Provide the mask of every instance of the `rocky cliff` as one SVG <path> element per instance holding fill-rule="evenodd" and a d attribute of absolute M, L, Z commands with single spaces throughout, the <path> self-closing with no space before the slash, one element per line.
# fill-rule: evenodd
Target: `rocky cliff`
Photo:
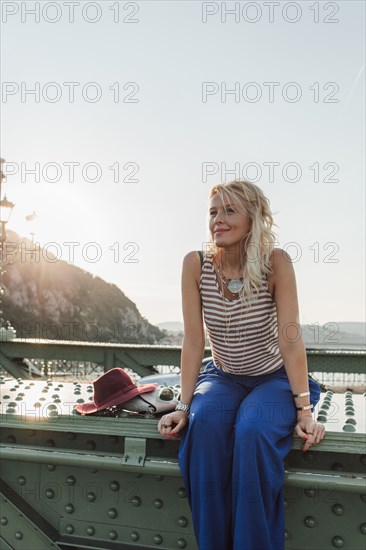
<path fill-rule="evenodd" d="M 158 343 L 166 333 L 148 322 L 139 312 L 136 306 L 116 285 L 108 283 L 80 268 L 61 260 L 53 261 L 49 251 L 45 257 L 40 250 L 32 256 L 24 251 L 31 248 L 31 243 L 26 239 L 21 238 L 14 232 L 8 230 L 8 236 L 5 272 L 2 277 L 2 287 L 6 289 L 3 301 L 4 318 L 10 322 L 16 330 L 18 338 L 35 338 L 145 344 Z"/>

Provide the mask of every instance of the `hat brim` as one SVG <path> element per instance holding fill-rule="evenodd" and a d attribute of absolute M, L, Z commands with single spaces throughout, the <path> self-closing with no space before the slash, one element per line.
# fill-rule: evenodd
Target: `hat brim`
<path fill-rule="evenodd" d="M 159 384 L 143 384 L 133 388 L 127 392 L 123 390 L 115 393 L 111 399 L 98 405 L 94 402 L 79 404 L 75 406 L 76 411 L 82 414 L 91 414 L 108 408 L 114 406 L 124 403 L 137 396 L 141 394 L 154 391 Z"/>

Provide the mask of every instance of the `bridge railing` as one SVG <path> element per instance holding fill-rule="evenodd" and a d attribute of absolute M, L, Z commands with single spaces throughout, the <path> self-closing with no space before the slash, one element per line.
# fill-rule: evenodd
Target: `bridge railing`
<path fill-rule="evenodd" d="M 182 346 L 160 345 L 145 345 L 71 341 L 28 339 L 14 339 L 1 343 L 0 360 L 1 367 L 9 374 L 17 378 L 27 379 L 32 377 L 32 373 L 23 359 L 28 360 L 36 366 L 45 378 L 60 375 L 78 378 L 96 376 L 114 367 L 121 367 L 131 370 L 138 378 L 158 372 L 179 372 Z M 309 373 L 322 373 L 324 377 L 339 374 L 338 378 L 352 375 L 356 383 L 364 380 L 366 373 L 366 350 L 341 350 L 306 348 Z M 211 347 L 206 347 L 204 351 L 204 358 L 212 356 Z"/>

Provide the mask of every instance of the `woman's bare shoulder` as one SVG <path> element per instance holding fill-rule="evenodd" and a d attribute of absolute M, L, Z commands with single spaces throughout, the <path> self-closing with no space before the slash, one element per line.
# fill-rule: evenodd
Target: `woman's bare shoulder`
<path fill-rule="evenodd" d="M 284 249 L 280 248 L 274 248 L 271 254 L 270 258 L 272 270 L 271 276 L 272 282 L 276 282 L 277 278 L 292 272 L 293 272 L 292 260 L 290 256 Z"/>
<path fill-rule="evenodd" d="M 188 274 L 193 276 L 199 285 L 201 267 L 201 263 L 199 254 L 197 250 L 193 250 L 185 254 L 183 261 L 183 268 Z"/>

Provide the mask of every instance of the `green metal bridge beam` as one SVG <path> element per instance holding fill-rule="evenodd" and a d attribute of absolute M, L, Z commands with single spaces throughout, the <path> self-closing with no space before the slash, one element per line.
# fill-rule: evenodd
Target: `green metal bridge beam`
<path fill-rule="evenodd" d="M 126 455 L 109 453 L 105 454 L 85 452 L 76 452 L 65 449 L 59 449 L 40 447 L 15 447 L 2 444 L 0 450 L 2 461 L 7 460 L 19 462 L 27 462 L 39 464 L 47 464 L 93 468 L 105 470 L 133 472 L 146 474 L 159 475 L 181 476 L 178 462 L 174 461 L 168 462 L 166 459 L 162 460 L 157 457 L 145 457 L 145 461 L 140 465 L 130 465 L 125 462 Z M 316 471 L 306 472 L 300 469 L 294 469 L 285 472 L 285 485 L 295 485 L 300 488 L 310 488 L 315 486 L 322 489 L 352 493 L 362 493 L 365 489 L 365 476 L 361 473 L 357 474 L 353 473 L 320 470 Z"/>
<path fill-rule="evenodd" d="M 18 358 L 41 359 L 45 361 L 58 360 L 89 362 L 103 365 L 106 371 L 120 364 L 132 369 L 141 376 L 151 374 L 152 366 L 163 365 L 180 367 L 181 346 L 167 346 L 103 343 L 68 341 L 57 341 L 30 339 L 13 339 L 13 340 L 1 342 L 2 351 L 0 357 L 0 363 L 13 377 L 28 378 L 28 374 L 13 363 L 11 359 Z M 366 374 L 366 350 L 346 350 L 306 349 L 309 372 L 321 372 L 342 373 L 346 372 L 360 374 Z M 204 351 L 204 357 L 210 357 L 213 351 L 207 346 Z"/>
<path fill-rule="evenodd" d="M 5 550 L 7 548 L 21 550 L 37 549 L 38 550 L 56 550 L 61 548 L 55 542 L 58 537 L 58 532 L 47 522 L 4 481 L 0 479 L 1 488 L 0 492 L 1 512 L 1 527 L 2 535 L 6 538 L 5 545 L 1 539 L 1 550 Z M 8 543 L 13 544 L 10 547 Z"/>
<path fill-rule="evenodd" d="M 0 365 L 4 367 L 14 378 L 18 378 L 27 379 L 29 378 L 28 372 L 23 369 L 19 367 L 19 366 L 0 351 Z"/>

